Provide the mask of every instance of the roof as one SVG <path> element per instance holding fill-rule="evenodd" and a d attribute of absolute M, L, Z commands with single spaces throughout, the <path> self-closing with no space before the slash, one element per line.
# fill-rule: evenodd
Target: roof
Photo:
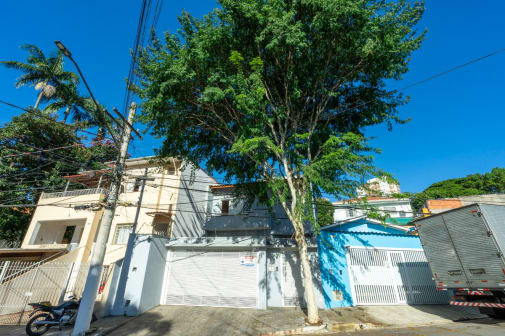
<path fill-rule="evenodd" d="M 210 188 L 212 190 L 231 189 L 232 189 L 236 186 L 232 184 L 227 184 L 225 185 L 211 185 Z"/>
<path fill-rule="evenodd" d="M 350 203 L 354 203 L 366 200 L 368 202 L 380 202 L 401 201 L 405 201 L 410 202 L 410 198 L 403 198 L 387 197 L 371 196 L 367 196 L 369 197 L 364 196 L 364 197 L 355 198 L 351 199 L 338 201 L 333 203 L 334 205 L 341 204 Z"/>
<path fill-rule="evenodd" d="M 390 218 L 386 218 L 386 222 L 388 223 L 400 225 L 405 225 L 411 222 L 414 218 L 412 217 L 396 217 L 392 218 L 392 217 Z"/>
<path fill-rule="evenodd" d="M 336 224 L 326 226 L 321 228 L 321 230 L 325 230 L 330 229 L 339 228 L 346 224 L 348 224 L 359 221 L 364 220 L 365 220 L 369 223 L 377 225 L 380 225 L 392 228 L 406 233 L 410 231 L 410 228 L 408 227 L 397 225 L 392 224 L 387 222 L 382 222 L 378 220 L 374 219 L 368 218 L 365 216 L 359 216 L 357 217 L 351 218 L 340 222 Z"/>
<path fill-rule="evenodd" d="M 430 219 L 434 217 L 443 215 L 454 211 L 468 208 L 474 206 L 478 206 L 481 204 L 489 204 L 484 202 L 480 202 L 478 203 L 474 203 L 466 205 L 456 208 L 451 209 L 437 213 L 432 214 L 422 217 L 417 218 L 412 221 L 413 222 L 418 222 L 425 219 Z M 505 205 L 497 205 L 500 206 L 505 206 Z M 496 204 L 492 204 L 490 205 L 494 205 Z"/>
<path fill-rule="evenodd" d="M 426 200 L 426 204 L 427 208 L 431 210 L 440 209 L 452 209 L 461 207 L 463 205 L 460 199 L 456 198 L 451 198 L 453 199 L 438 199 Z"/>
<path fill-rule="evenodd" d="M 7 255 L 27 256 L 35 254 L 46 253 L 55 253 L 60 252 L 67 251 L 67 248 L 23 248 L 19 247 L 21 248 L 0 248 L 0 257 Z"/>

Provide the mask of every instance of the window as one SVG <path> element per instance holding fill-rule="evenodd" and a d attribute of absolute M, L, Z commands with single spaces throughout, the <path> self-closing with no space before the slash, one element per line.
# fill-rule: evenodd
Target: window
<path fill-rule="evenodd" d="M 117 224 L 113 240 L 113 244 L 127 244 L 129 235 L 131 233 L 132 229 L 132 224 Z"/>
<path fill-rule="evenodd" d="M 404 211 L 399 211 L 399 216 L 402 217 L 406 217 L 406 212 Z"/>
<path fill-rule="evenodd" d="M 133 189 L 134 193 L 135 192 L 139 191 L 142 183 L 140 178 L 135 178 Z"/>
<path fill-rule="evenodd" d="M 168 175 L 176 175 L 176 167 L 174 165 L 170 165 L 167 169 L 166 171 Z"/>
<path fill-rule="evenodd" d="M 350 207 L 347 211 L 348 213 L 348 217 L 354 217 L 355 215 L 355 210 L 351 208 Z"/>
<path fill-rule="evenodd" d="M 228 200 L 222 200 L 221 203 L 221 214 L 228 214 L 229 212 L 229 205 L 230 201 Z"/>
<path fill-rule="evenodd" d="M 67 244 L 71 243 L 76 227 L 75 225 L 73 226 L 66 226 L 64 234 L 62 241 L 62 244 Z"/>
<path fill-rule="evenodd" d="M 169 237 L 170 229 L 170 223 L 168 222 L 161 222 L 153 224 L 153 229 L 152 231 L 153 235 L 157 235 L 167 237 Z"/>

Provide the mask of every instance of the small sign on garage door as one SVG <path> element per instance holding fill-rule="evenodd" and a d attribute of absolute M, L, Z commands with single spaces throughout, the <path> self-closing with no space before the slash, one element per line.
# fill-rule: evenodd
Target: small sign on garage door
<path fill-rule="evenodd" d="M 240 259 L 240 265 L 245 266 L 255 266 L 255 256 L 253 255 L 248 255 L 244 256 L 241 256 Z"/>

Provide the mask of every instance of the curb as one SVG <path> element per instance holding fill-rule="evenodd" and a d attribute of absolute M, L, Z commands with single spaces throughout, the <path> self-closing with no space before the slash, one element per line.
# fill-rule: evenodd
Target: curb
<path fill-rule="evenodd" d="M 326 324 L 322 324 L 321 326 L 308 326 L 294 329 L 279 331 L 263 333 L 259 334 L 259 336 L 276 336 L 291 335 L 306 334 L 318 332 L 325 330 L 327 326 Z"/>
<path fill-rule="evenodd" d="M 328 325 L 328 331 L 333 332 L 354 332 L 360 330 L 375 329 L 380 328 L 382 327 L 369 323 L 358 323 L 354 322 L 348 323 L 344 323 L 340 322 L 342 323 L 333 323 Z"/>

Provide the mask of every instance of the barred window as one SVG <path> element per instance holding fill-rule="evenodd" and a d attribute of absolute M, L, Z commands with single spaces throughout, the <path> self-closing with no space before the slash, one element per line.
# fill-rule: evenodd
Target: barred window
<path fill-rule="evenodd" d="M 118 224 L 116 227 L 113 240 L 113 244 L 127 244 L 129 236 L 129 235 L 132 231 L 132 224 Z"/>

